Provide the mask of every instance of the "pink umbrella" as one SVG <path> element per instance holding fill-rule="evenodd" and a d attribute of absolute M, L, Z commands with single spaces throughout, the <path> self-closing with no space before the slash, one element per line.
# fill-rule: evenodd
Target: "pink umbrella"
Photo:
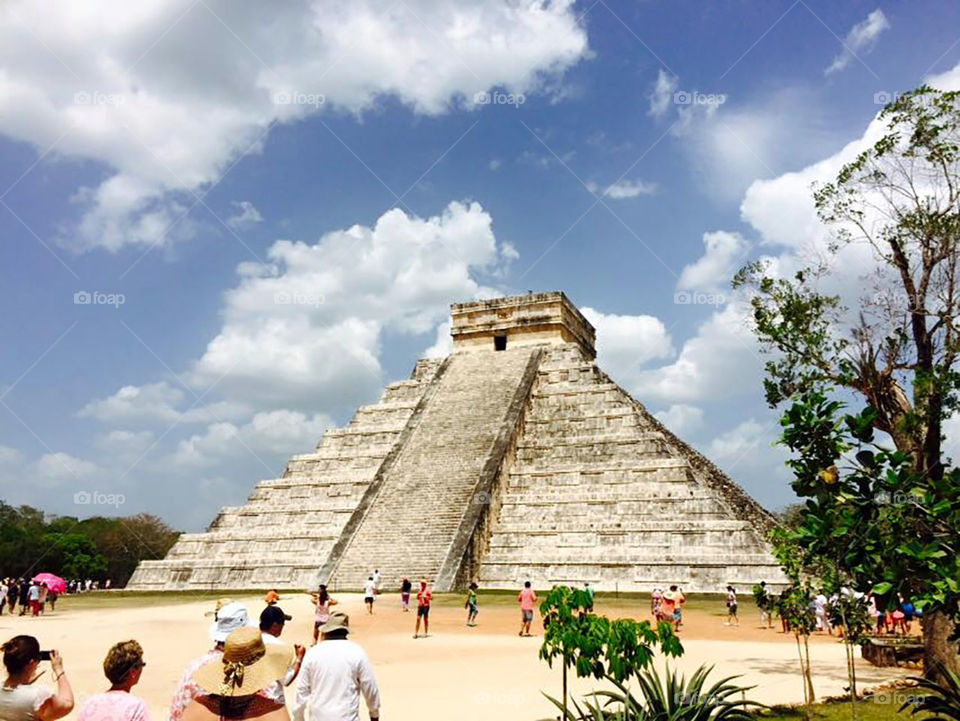
<path fill-rule="evenodd" d="M 66 589 L 66 584 L 65 580 L 53 574 L 44 572 L 37 575 L 32 579 L 33 582 L 40 583 L 44 583 L 48 589 L 58 594 L 64 593 Z"/>

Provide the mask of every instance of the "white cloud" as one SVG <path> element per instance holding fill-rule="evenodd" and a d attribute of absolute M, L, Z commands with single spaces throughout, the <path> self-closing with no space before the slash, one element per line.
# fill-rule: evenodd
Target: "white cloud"
<path fill-rule="evenodd" d="M 198 401 L 193 395 L 164 381 L 137 386 L 133 385 L 124 386 L 111 396 L 89 402 L 79 411 L 78 416 L 93 418 L 104 423 L 140 425 L 209 422 L 214 420 L 233 419 L 246 415 L 250 412 L 243 403 L 223 401 L 215 402 Z"/>
<path fill-rule="evenodd" d="M 675 403 L 725 399 L 744 393 L 749 389 L 756 389 L 762 366 L 759 358 L 756 343 L 747 321 L 748 309 L 737 303 L 731 303 L 716 312 L 698 327 L 697 333 L 685 342 L 676 359 L 671 363 L 661 367 L 643 371 L 637 375 L 631 387 L 639 398 Z"/>
<path fill-rule="evenodd" d="M 643 195 L 649 195 L 654 194 L 658 191 L 658 187 L 656 183 L 640 180 L 620 180 L 611 185 L 603 187 L 593 181 L 588 181 L 586 185 L 589 192 L 596 194 L 600 193 L 605 197 L 617 200 L 634 198 Z"/>
<path fill-rule="evenodd" d="M 281 240 L 270 246 L 267 264 L 245 263 L 238 268 L 240 284 L 225 294 L 224 325 L 191 370 L 190 381 L 199 384 L 218 382 L 220 391 L 263 407 L 291 407 L 308 410 L 320 404 L 347 402 L 373 393 L 381 386 L 380 345 L 383 330 L 416 335 L 431 331 L 449 315 L 449 302 L 496 293 L 474 280 L 473 273 L 496 275 L 502 264 L 516 255 L 512 247 L 498 244 L 492 230 L 492 220 L 479 204 L 452 203 L 439 215 L 427 219 L 409 216 L 397 208 L 386 212 L 370 227 L 358 226 L 325 234 L 316 244 Z"/>
<path fill-rule="evenodd" d="M 240 211 L 226 219 L 226 224 L 235 230 L 247 228 L 263 221 L 263 217 L 255 206 L 249 201 L 233 201 L 232 204 Z"/>
<path fill-rule="evenodd" d="M 49 481 L 58 481 L 74 479 L 84 479 L 94 475 L 100 470 L 96 463 L 75 457 L 63 452 L 55 452 L 42 455 L 33 465 L 33 472 L 41 479 Z"/>
<path fill-rule="evenodd" d="M 878 37 L 886 30 L 890 28 L 890 24 L 882 10 L 876 9 L 869 14 L 866 19 L 854 25 L 847 35 L 843 43 L 844 47 L 843 51 L 835 57 L 825 71 L 825 75 L 829 75 L 835 72 L 843 71 L 857 55 L 869 53 L 873 48 Z"/>
<path fill-rule="evenodd" d="M 656 82 L 649 96 L 649 109 L 648 114 L 656 118 L 662 118 L 667 114 L 674 99 L 674 93 L 677 89 L 679 79 L 662 69 L 659 69 Z"/>
<path fill-rule="evenodd" d="M 387 0 L 343 4 L 320 0 L 271 6 L 269 23 L 240 4 L 226 0 L 115 3 L 111 0 L 90 0 L 65 7 L 51 0 L 7 2 L 0 13 L 0 133 L 45 151 L 54 145 L 56 154 L 97 161 L 109 174 L 97 187 L 79 189 L 75 197 L 82 216 L 60 239 L 78 250 L 164 243 L 191 233 L 190 223 L 176 223 L 192 203 L 192 194 L 210 187 L 243 154 L 259 151 L 272 124 L 293 122 L 327 108 L 360 114 L 375 106 L 379 98 L 392 96 L 415 112 L 436 115 L 455 107 L 472 108 L 474 94 L 496 87 L 529 95 L 547 87 L 588 53 L 586 33 L 570 0 L 538 2 L 409 0 L 399 6 Z"/>
<path fill-rule="evenodd" d="M 19 450 L 10 446 L 0 445 L 0 468 L 12 468 L 20 466 L 23 461 L 23 456 Z"/>
<path fill-rule="evenodd" d="M 721 293 L 730 291 L 730 282 L 735 272 L 745 260 L 744 252 L 750 247 L 740 234 L 722 231 L 704 233 L 703 240 L 705 248 L 703 256 L 693 263 L 685 266 L 677 283 L 677 288 L 708 293 Z"/>
<path fill-rule="evenodd" d="M 654 414 L 667 428 L 680 437 L 684 437 L 700 429 L 703 423 L 704 412 L 700 407 L 684 404 L 674 404 L 665 409 Z"/>
<path fill-rule="evenodd" d="M 437 326 L 436 338 L 434 344 L 428 348 L 423 354 L 423 358 L 442 358 L 450 355 L 453 349 L 453 342 L 451 334 L 451 324 L 448 320 Z"/>
<path fill-rule="evenodd" d="M 632 387 L 646 364 L 652 360 L 666 358 L 673 352 L 671 339 L 662 321 L 655 317 L 647 315 L 627 315 L 607 314 L 589 307 L 585 307 L 580 310 L 596 330 L 597 359 L 600 366 L 615 380 L 628 388 Z"/>
<path fill-rule="evenodd" d="M 179 468 L 193 468 L 212 467 L 222 464 L 225 459 L 240 457 L 247 459 L 247 464 L 259 460 L 258 454 L 290 454 L 310 451 L 325 431 L 334 425 L 330 418 L 323 414 L 314 414 L 311 418 L 303 413 L 282 409 L 255 414 L 249 422 L 240 426 L 227 422 L 211 424 L 202 434 L 196 434 L 180 442 L 169 460 L 171 464 Z M 265 468 L 257 469 L 258 473 L 270 473 L 269 463 L 261 460 Z"/>

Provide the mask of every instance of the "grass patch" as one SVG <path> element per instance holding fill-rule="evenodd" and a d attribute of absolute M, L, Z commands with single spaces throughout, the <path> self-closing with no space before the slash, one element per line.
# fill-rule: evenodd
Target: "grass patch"
<path fill-rule="evenodd" d="M 898 711 L 910 695 L 916 693 L 915 689 L 901 689 L 883 692 L 859 700 L 856 705 L 857 721 L 906 721 L 910 719 L 918 719 L 929 718 L 930 714 L 919 714 L 915 717 L 910 715 L 910 710 L 905 710 L 903 714 Z M 836 700 L 813 704 L 812 709 L 812 721 L 853 721 L 852 709 L 849 701 Z M 773 706 L 769 712 L 757 716 L 762 721 L 804 721 L 806 717 L 805 706 Z"/>

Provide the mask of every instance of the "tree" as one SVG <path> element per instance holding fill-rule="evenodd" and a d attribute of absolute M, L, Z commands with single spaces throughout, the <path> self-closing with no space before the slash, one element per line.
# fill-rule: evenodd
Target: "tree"
<path fill-rule="evenodd" d="M 574 668 L 578 677 L 608 678 L 619 683 L 634 675 L 651 664 L 654 656 L 654 646 L 658 644 L 665 655 L 678 656 L 683 653 L 683 649 L 670 624 L 662 622 L 654 629 L 648 621 L 637 622 L 631 619 L 611 619 L 587 611 L 594 606 L 591 594 L 585 590 L 579 590 L 564 586 L 557 586 L 550 591 L 540 608 L 544 621 L 544 639 L 538 655 L 552 667 L 554 659 L 561 658 L 563 678 L 563 719 L 568 718 L 567 668 Z"/>
<path fill-rule="evenodd" d="M 47 558 L 50 564 L 62 574 L 70 578 L 101 578 L 107 567 L 107 559 L 103 554 L 99 553 L 94 542 L 84 535 L 73 533 L 48 533 L 42 539 L 42 543 L 49 548 Z"/>
<path fill-rule="evenodd" d="M 748 265 L 737 274 L 733 286 L 753 289 L 752 306 L 756 332 L 765 350 L 774 354 L 766 364 L 765 392 L 771 407 L 815 391 L 860 396 L 872 410 L 860 419 L 889 436 L 900 455 L 887 457 L 909 496 L 923 496 L 935 505 L 957 497 L 960 491 L 943 455 L 943 422 L 958 409 L 957 351 L 958 243 L 960 236 L 960 92 L 940 92 L 925 85 L 889 104 L 879 115 L 887 130 L 883 137 L 842 168 L 834 181 L 818 186 L 813 195 L 818 216 L 832 234 L 822 262 L 799 271 L 791 278 L 772 278 L 763 262 Z M 960 669 L 955 646 L 947 641 L 960 614 L 953 600 L 945 604 L 935 588 L 940 578 L 916 578 L 913 590 L 917 601 L 924 604 L 925 661 L 928 674 L 943 668 Z M 860 298 L 856 312 L 850 312 L 837 296 L 820 290 L 837 272 L 830 267 L 854 244 L 869 247 L 875 263 L 870 293 Z M 904 513 L 899 529 L 909 538 L 925 534 L 923 511 Z M 908 579 L 893 579 L 898 586 Z M 907 563 L 903 569 L 919 570 Z"/>

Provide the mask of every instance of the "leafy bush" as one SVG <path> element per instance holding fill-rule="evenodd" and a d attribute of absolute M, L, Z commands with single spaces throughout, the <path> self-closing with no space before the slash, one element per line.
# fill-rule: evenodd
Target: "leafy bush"
<path fill-rule="evenodd" d="M 931 714 L 923 721 L 960 721 L 960 676 L 951 672 L 945 672 L 938 682 L 923 678 L 916 678 L 919 690 L 926 693 L 922 695 L 915 695 L 900 708 L 900 713 L 909 707 L 911 715 L 924 714 Z"/>

